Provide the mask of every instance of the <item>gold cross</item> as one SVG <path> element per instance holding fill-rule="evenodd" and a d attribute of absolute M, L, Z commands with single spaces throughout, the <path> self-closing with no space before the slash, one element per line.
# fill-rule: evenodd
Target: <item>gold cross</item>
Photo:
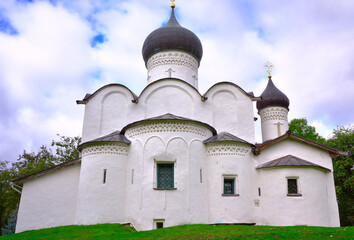
<path fill-rule="evenodd" d="M 268 74 L 268 78 L 272 78 L 271 77 L 272 68 L 274 67 L 272 63 L 269 61 L 267 61 L 264 66 L 265 67 Z"/>
<path fill-rule="evenodd" d="M 175 3 L 175 0 L 171 0 L 172 4 L 171 2 L 171 8 L 174 8 L 175 6 L 174 1 Z"/>

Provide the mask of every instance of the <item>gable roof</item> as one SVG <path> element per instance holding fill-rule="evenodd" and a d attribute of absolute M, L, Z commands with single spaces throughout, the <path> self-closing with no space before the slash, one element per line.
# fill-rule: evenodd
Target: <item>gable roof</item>
<path fill-rule="evenodd" d="M 254 146 L 254 145 L 246 141 L 231 134 L 227 132 L 222 132 L 209 138 L 202 142 L 205 143 L 222 142 L 230 141 L 233 142 L 238 142 L 248 144 L 252 146 Z"/>
<path fill-rule="evenodd" d="M 23 182 L 39 177 L 50 173 L 58 170 L 62 168 L 65 168 L 76 164 L 81 162 L 81 158 L 77 158 L 66 162 L 62 163 L 46 169 L 30 174 L 26 176 L 21 177 L 14 180 L 12 180 L 12 182 L 18 185 L 22 186 L 23 184 Z"/>
<path fill-rule="evenodd" d="M 291 139 L 319 148 L 329 152 L 331 156 L 332 157 L 336 157 L 340 155 L 346 156 L 350 155 L 346 152 L 330 147 L 324 144 L 318 143 L 314 141 L 296 135 L 291 133 L 292 132 L 288 131 L 285 134 L 279 137 L 272 140 L 266 142 L 257 146 L 255 153 L 258 154 L 264 149 L 277 143 L 287 139 Z"/>
<path fill-rule="evenodd" d="M 260 169 L 277 167 L 292 166 L 312 167 L 316 167 L 321 168 L 330 171 L 332 171 L 329 169 L 316 164 L 299 158 L 291 155 L 286 155 L 288 156 L 281 157 L 277 159 L 267 162 L 256 167 L 256 169 Z"/>

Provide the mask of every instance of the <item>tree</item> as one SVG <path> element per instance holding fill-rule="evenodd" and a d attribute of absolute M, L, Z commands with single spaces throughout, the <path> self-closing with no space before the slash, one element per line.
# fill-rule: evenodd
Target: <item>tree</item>
<path fill-rule="evenodd" d="M 5 203 L 6 201 L 8 191 L 9 193 L 10 187 L 10 173 L 8 167 L 9 162 L 7 161 L 0 161 L 0 230 L 3 225 L 3 224 L 6 220 L 8 215 L 7 210 Z"/>
<path fill-rule="evenodd" d="M 333 159 L 334 176 L 336 188 L 336 192 L 337 196 L 340 214 L 341 226 L 352 226 L 354 218 L 354 196 L 353 192 L 354 182 L 354 156 L 353 158 L 354 150 L 354 126 L 349 126 L 347 127 L 337 127 L 333 132 L 333 136 L 326 142 L 330 146 L 349 153 L 349 156 L 339 156 Z"/>
<path fill-rule="evenodd" d="M 37 153 L 24 150 L 23 154 L 19 155 L 18 160 L 10 165 L 9 161 L 0 161 L 0 229 L 3 228 L 6 221 L 18 206 L 20 198 L 20 194 L 12 189 L 10 184 L 12 180 L 37 172 L 64 162 L 72 160 L 80 156 L 77 147 L 81 141 L 81 137 L 76 137 L 72 138 L 58 135 L 60 139 L 57 141 L 52 140 L 51 145 L 55 150 L 55 154 L 53 154 L 52 149 L 44 145 L 42 145 Z"/>
<path fill-rule="evenodd" d="M 2 230 L 2 235 L 7 235 L 15 233 L 16 227 L 17 217 L 18 209 L 17 209 L 15 210 L 14 210 L 10 217 L 8 219 L 7 223 L 3 229 Z"/>
<path fill-rule="evenodd" d="M 293 119 L 289 124 L 289 128 L 290 132 L 294 134 L 311 140 L 320 143 L 325 144 L 326 142 L 325 138 L 321 137 L 316 131 L 315 127 L 308 125 L 308 123 L 306 118 L 301 118 L 299 119 Z"/>
<path fill-rule="evenodd" d="M 78 149 L 77 149 L 81 142 L 81 137 L 73 137 L 75 138 L 69 137 L 61 136 L 58 134 L 60 141 L 56 141 L 52 140 L 51 147 L 55 146 L 56 148 L 56 157 L 59 162 L 66 162 L 75 159 L 79 157 L 79 153 Z"/>

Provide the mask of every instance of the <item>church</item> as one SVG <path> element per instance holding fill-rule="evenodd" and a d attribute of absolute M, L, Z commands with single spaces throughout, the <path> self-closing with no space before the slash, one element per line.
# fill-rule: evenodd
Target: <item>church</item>
<path fill-rule="evenodd" d="M 185 224 L 247 224 L 285 226 L 302 225 L 336 227 L 340 225 L 333 175 L 332 158 L 346 153 L 295 135 L 288 131 L 288 114 L 290 101 L 286 95 L 276 87 L 269 73 L 267 87 L 259 97 L 231 82 L 220 82 L 213 85 L 204 94 L 198 91 L 198 69 L 202 59 L 203 51 L 201 42 L 195 34 L 178 23 L 174 13 L 175 6 L 172 2 L 170 18 L 166 25 L 151 32 L 143 44 L 142 53 L 147 71 L 147 85 L 138 96 L 127 87 L 116 83 L 106 85 L 76 102 L 85 108 L 79 158 L 12 181 L 22 187 L 16 232 L 67 225 L 80 225 L 106 223 L 129 223 L 140 231 Z M 262 133 L 262 143 L 255 143 L 255 125 L 260 122 Z M 258 110 L 259 120 L 254 114 L 254 107 Z"/>

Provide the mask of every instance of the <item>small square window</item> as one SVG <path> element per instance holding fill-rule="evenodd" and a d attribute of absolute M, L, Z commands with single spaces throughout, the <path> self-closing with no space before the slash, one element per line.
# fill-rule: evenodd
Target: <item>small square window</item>
<path fill-rule="evenodd" d="M 153 222 L 153 229 L 157 229 L 165 227 L 164 226 L 165 219 L 154 219 Z"/>
<path fill-rule="evenodd" d="M 232 194 L 236 193 L 234 191 L 234 187 L 235 183 L 234 185 L 235 180 L 233 179 L 226 179 L 225 177 L 224 182 L 224 194 Z"/>
<path fill-rule="evenodd" d="M 156 229 L 163 228 L 163 222 L 156 222 Z"/>
<path fill-rule="evenodd" d="M 299 178 L 287 178 L 287 195 L 290 196 L 301 196 L 301 194 L 299 190 L 298 179 Z"/>
<path fill-rule="evenodd" d="M 172 163 L 166 163 L 162 164 L 157 164 L 157 188 L 160 189 L 173 189 L 174 187 L 174 164 Z"/>
<path fill-rule="evenodd" d="M 222 196 L 226 196 L 235 197 L 239 196 L 238 192 L 238 188 L 237 175 L 229 174 L 225 174 L 223 175 L 222 190 Z"/>

